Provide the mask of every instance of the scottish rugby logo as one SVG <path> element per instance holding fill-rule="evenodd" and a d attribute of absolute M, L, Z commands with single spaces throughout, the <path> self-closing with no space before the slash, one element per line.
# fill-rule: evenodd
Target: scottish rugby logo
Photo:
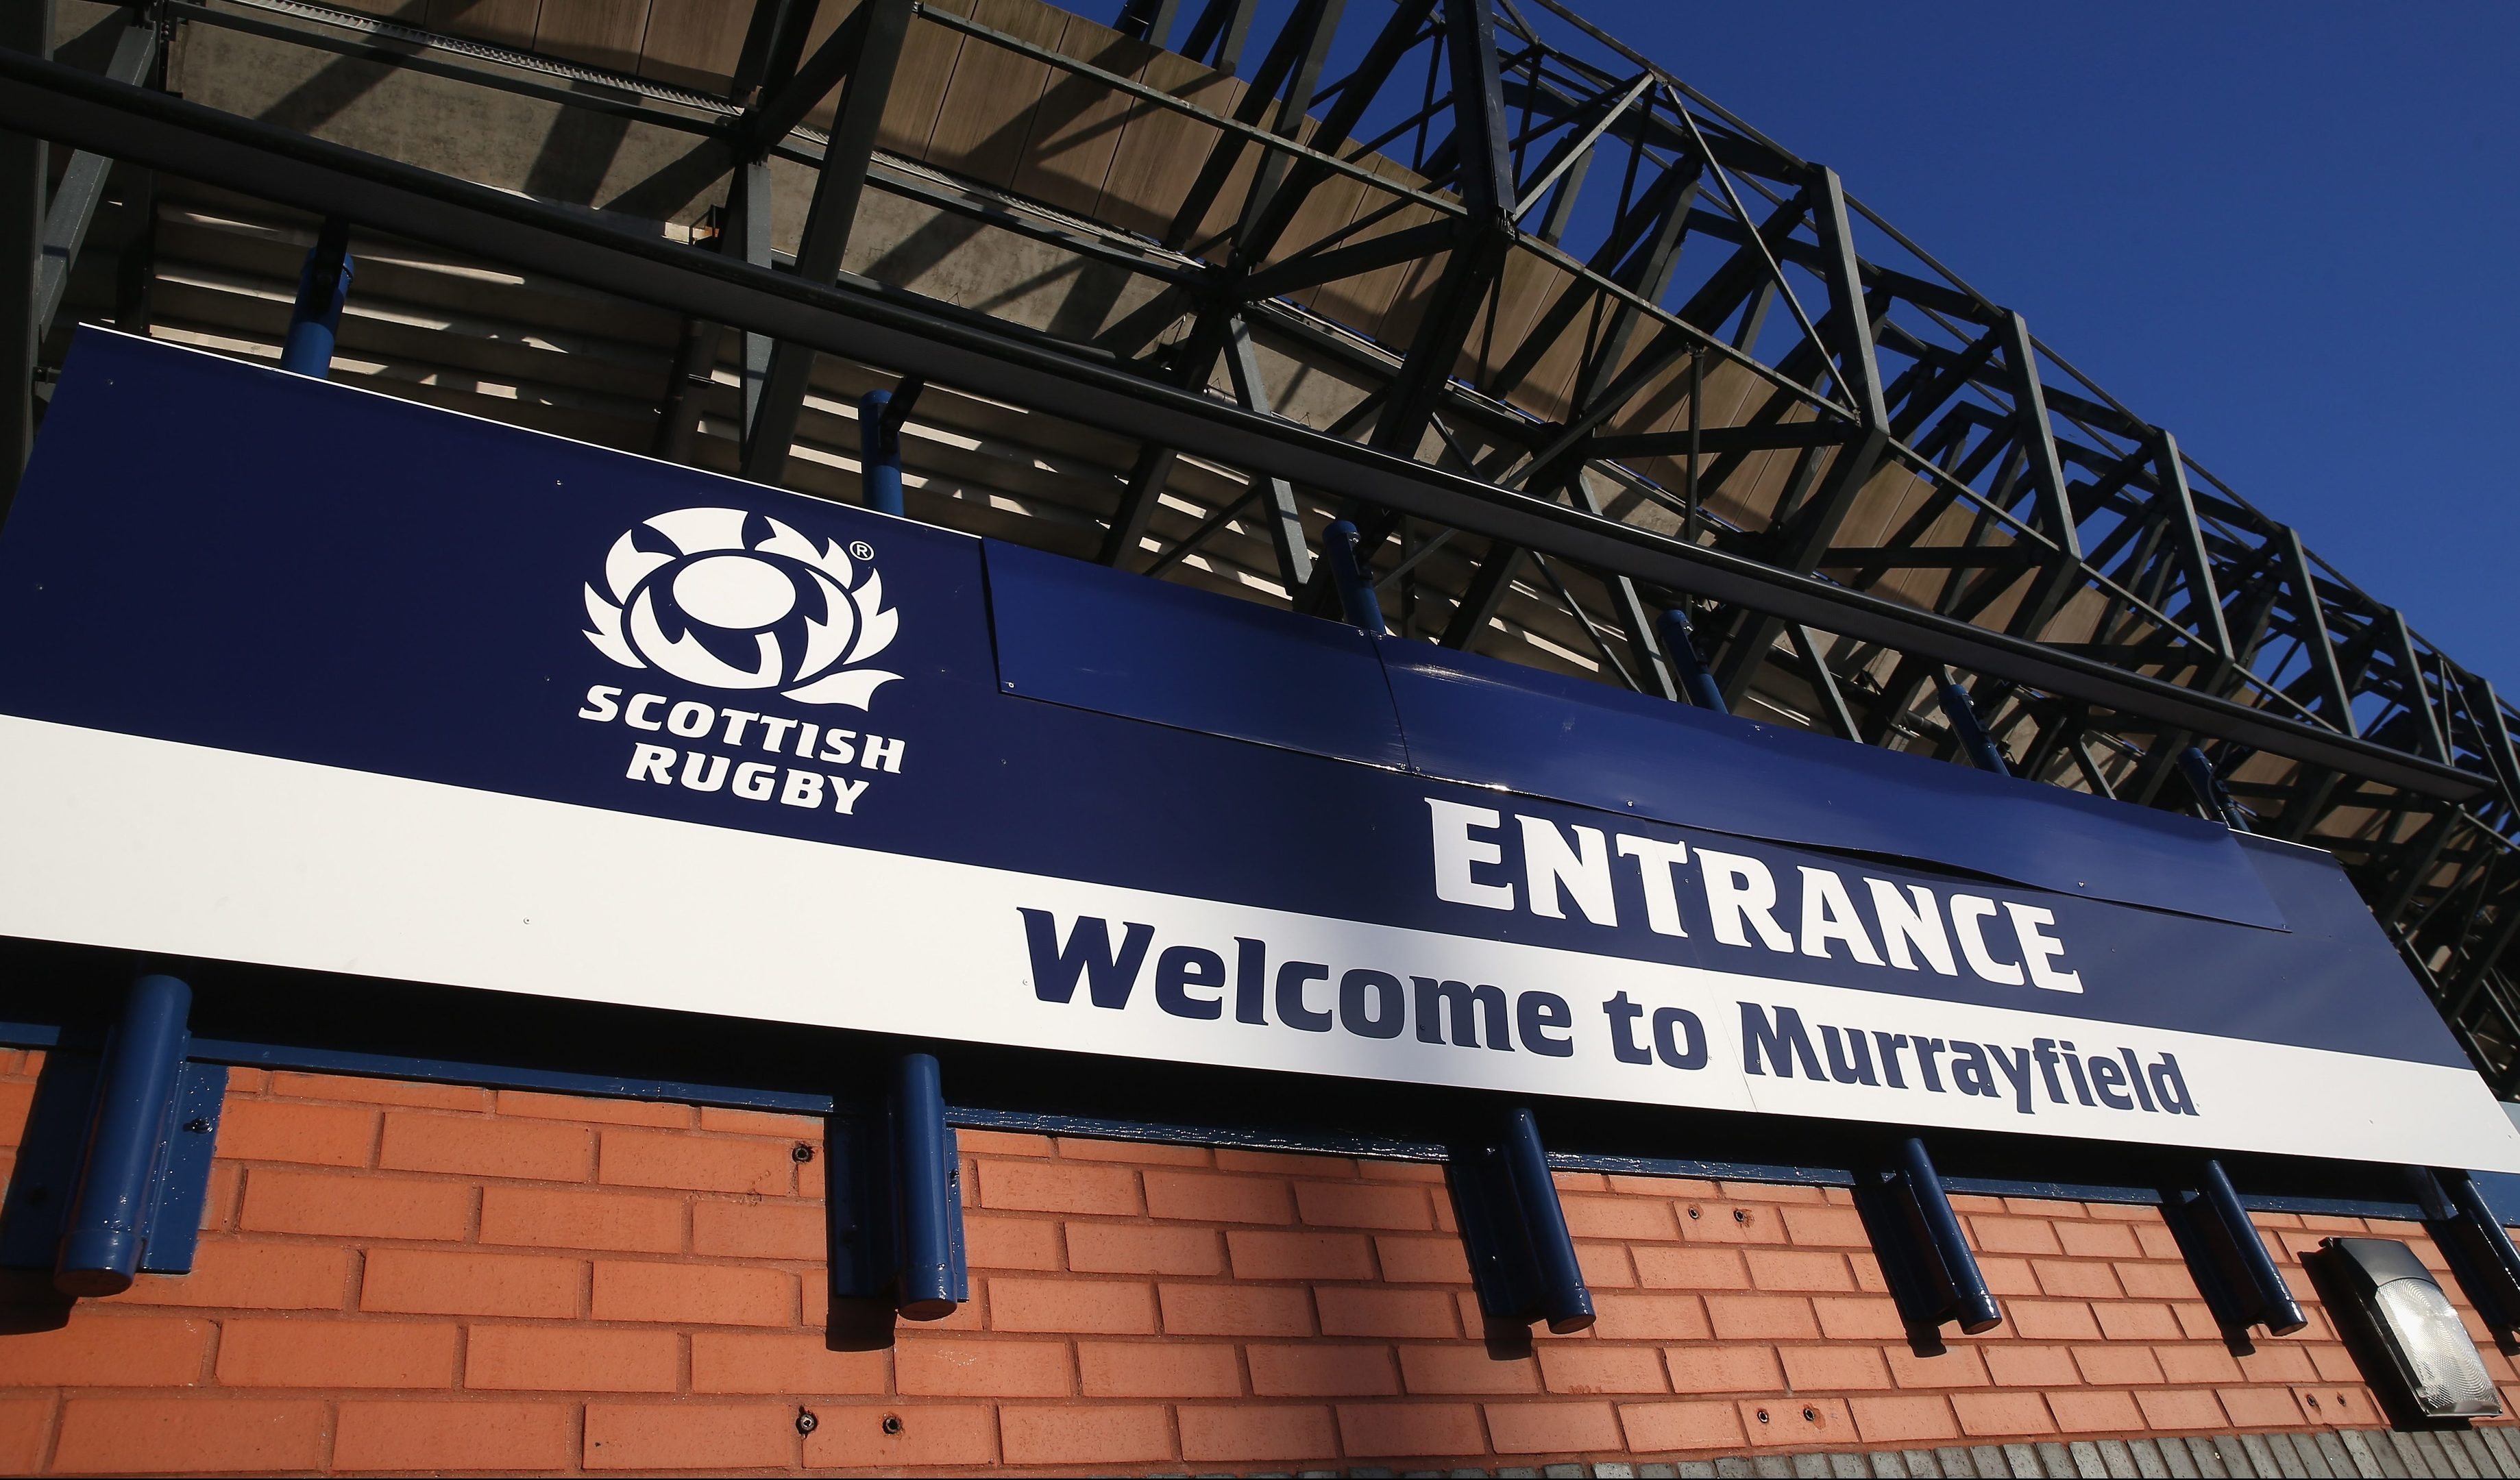
<path fill-rule="evenodd" d="M 688 508 L 652 516 L 620 536 L 606 558 L 603 592 L 590 582 L 584 592 L 590 642 L 608 658 L 629 668 L 652 668 L 692 684 L 726 690 L 772 691 L 800 703 L 867 707 L 876 689 L 901 675 L 863 665 L 882 652 L 897 636 L 898 612 L 884 607 L 880 575 L 868 563 L 874 552 L 862 542 L 845 548 L 835 541 L 817 545 L 780 520 L 729 508 Z"/>

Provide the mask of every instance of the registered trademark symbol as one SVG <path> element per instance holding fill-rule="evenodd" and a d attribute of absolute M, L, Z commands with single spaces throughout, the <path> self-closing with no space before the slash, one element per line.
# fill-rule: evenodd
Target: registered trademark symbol
<path fill-rule="evenodd" d="M 863 541 L 852 542 L 850 549 L 850 553 L 853 559 L 860 561 L 871 561 L 875 555 L 871 544 Z"/>

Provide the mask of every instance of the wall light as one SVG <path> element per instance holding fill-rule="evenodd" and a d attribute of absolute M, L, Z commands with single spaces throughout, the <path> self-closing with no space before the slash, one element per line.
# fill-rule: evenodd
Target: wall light
<path fill-rule="evenodd" d="M 2392 1239 L 2334 1237 L 2323 1239 L 2313 1272 L 2372 1384 L 2409 1418 L 2430 1420 L 2494 1416 L 2502 1413 L 2499 1398 L 2471 1337 L 2443 1290 L 2407 1243 Z"/>

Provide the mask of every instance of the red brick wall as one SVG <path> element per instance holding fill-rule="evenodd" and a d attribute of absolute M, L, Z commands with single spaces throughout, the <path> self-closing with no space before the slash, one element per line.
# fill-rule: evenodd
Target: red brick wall
<path fill-rule="evenodd" d="M 903 1327 L 891 1352 L 826 1349 L 820 1154 L 812 1119 L 654 1103 L 241 1069 L 233 1075 L 198 1268 L 59 1315 L 39 1276 L 9 1277 L 0 1333 L 0 1468 L 8 1471 L 768 1468 L 1262 1469 L 1423 1461 L 1482 1465 L 2087 1436 L 2373 1426 L 2379 1415 L 2325 1323 L 2236 1359 L 2226 1350 L 2155 1213 L 2111 1205 L 1957 1198 L 2008 1321 L 1929 1360 L 1912 1356 L 1843 1192 L 1572 1173 L 1559 1180 L 1601 1318 L 1591 1333 L 1539 1338 L 1535 1357 L 1496 1361 L 1486 1351 L 1438 1170 L 1430 1166 L 963 1132 L 973 1300 L 951 1321 Z M 0 1055 L 0 1128 L 13 1145 L 32 1086 L 35 1056 Z M 2362 1221 L 2264 1216 L 2265 1234 L 2284 1256 Z M 2372 1231 L 2434 1253 L 2417 1228 L 2372 1224 Z"/>

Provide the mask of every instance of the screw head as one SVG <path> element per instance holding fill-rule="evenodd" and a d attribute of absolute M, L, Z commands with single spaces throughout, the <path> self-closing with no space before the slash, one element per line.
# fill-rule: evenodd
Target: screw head
<path fill-rule="evenodd" d="M 885 1413 L 880 1420 L 881 1431 L 888 1436 L 896 1436 L 903 1432 L 904 1426 L 903 1420 L 895 1413 Z"/>
<path fill-rule="evenodd" d="M 809 1410 L 799 1407 L 794 1423 L 796 1430 L 799 1434 L 811 1434 L 819 1425 L 819 1418 Z"/>
<path fill-rule="evenodd" d="M 1757 1412 L 1757 1418 L 1760 1423 L 1766 1424 L 1771 1422 L 1771 1416 L 1769 1411 L 1762 1409 Z"/>
<path fill-rule="evenodd" d="M 208 1132 L 212 1129 L 211 1122 L 205 1117 L 195 1117 L 187 1122 L 184 1128 L 187 1132 L 195 1134 L 203 1134 Z"/>
<path fill-rule="evenodd" d="M 809 1163 L 814 1159 L 815 1149 L 810 1144 L 796 1143 L 791 1149 L 791 1159 L 797 1163 Z"/>

